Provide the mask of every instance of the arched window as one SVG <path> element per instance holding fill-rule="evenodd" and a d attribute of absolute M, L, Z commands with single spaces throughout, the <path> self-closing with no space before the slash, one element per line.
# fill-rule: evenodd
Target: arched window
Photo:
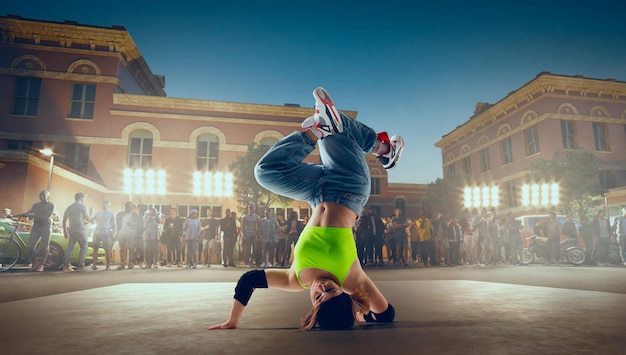
<path fill-rule="evenodd" d="M 396 198 L 395 201 L 395 208 L 397 208 L 401 210 L 404 213 L 406 205 L 406 200 L 403 198 Z"/>
<path fill-rule="evenodd" d="M 265 147 L 268 149 L 274 145 L 278 140 L 276 138 L 268 137 L 269 138 L 264 138 L 260 140 L 259 144 L 261 147 Z"/>
<path fill-rule="evenodd" d="M 197 167 L 198 171 L 214 171 L 217 169 L 219 160 L 219 139 L 217 136 L 210 134 L 206 134 L 198 137 L 196 155 L 197 159 Z"/>
<path fill-rule="evenodd" d="M 130 137 L 128 167 L 132 169 L 146 169 L 151 168 L 152 158 L 152 153 L 153 137 L 151 132 L 144 130 L 140 130 L 132 133 Z"/>

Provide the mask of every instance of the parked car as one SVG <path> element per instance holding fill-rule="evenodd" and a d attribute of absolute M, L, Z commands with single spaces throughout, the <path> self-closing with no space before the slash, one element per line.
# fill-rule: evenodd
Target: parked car
<path fill-rule="evenodd" d="M 54 270 L 62 268 L 64 253 L 68 245 L 68 240 L 64 238 L 62 233 L 53 232 L 51 235 L 49 252 L 45 268 L 48 270 Z M 21 258 L 17 263 L 23 265 L 29 263 L 27 259 L 28 255 L 28 248 L 30 237 L 30 231 L 25 228 L 18 227 L 17 232 L 18 236 L 23 240 L 24 244 L 19 243 L 20 247 Z M 4 220 L 0 222 L 0 236 L 9 236 L 13 233 L 14 225 Z M 79 253 L 80 248 L 77 244 L 73 250 L 69 261 L 74 265 L 78 265 Z M 93 250 L 91 246 L 92 239 L 88 237 L 89 244 L 85 261 L 86 265 L 92 264 Z M 104 250 L 100 248 L 98 252 L 98 263 L 102 263 L 105 258 Z"/>

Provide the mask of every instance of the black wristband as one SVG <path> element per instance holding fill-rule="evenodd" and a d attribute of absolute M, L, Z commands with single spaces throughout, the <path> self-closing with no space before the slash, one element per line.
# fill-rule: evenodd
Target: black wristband
<path fill-rule="evenodd" d="M 392 304 L 388 303 L 388 307 L 384 312 L 380 313 L 375 313 L 371 311 L 368 313 L 363 315 L 366 322 L 391 322 L 394 320 L 395 316 L 395 310 Z M 376 316 L 374 319 L 374 315 Z"/>
<path fill-rule="evenodd" d="M 241 303 L 246 306 L 255 288 L 268 288 L 267 280 L 266 275 L 264 270 L 252 270 L 243 274 L 240 278 L 235 288 L 235 292 L 234 299 L 238 300 Z"/>

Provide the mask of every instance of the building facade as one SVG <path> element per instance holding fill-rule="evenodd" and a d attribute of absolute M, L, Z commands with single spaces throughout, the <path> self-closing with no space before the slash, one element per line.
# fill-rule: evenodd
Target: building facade
<path fill-rule="evenodd" d="M 595 79 L 578 76 L 564 76 L 543 72 L 526 84 L 493 105 L 485 103 L 477 103 L 475 115 L 434 144 L 442 151 L 444 177 L 459 173 L 469 176 L 476 186 L 496 186 L 500 193 L 498 210 L 518 214 L 541 212 L 538 206 L 524 205 L 522 187 L 533 182 L 527 179 L 527 169 L 537 159 L 553 160 L 554 153 L 581 148 L 593 153 L 599 158 L 602 169 L 597 181 L 609 191 L 605 203 L 611 215 L 615 216 L 622 205 L 626 205 L 624 190 L 626 183 L 626 83 L 610 79 Z"/>
<path fill-rule="evenodd" d="M 131 200 L 143 208 L 152 203 L 165 214 L 172 207 L 185 217 L 191 208 L 197 208 L 203 216 L 209 208 L 220 217 L 226 208 L 237 209 L 236 197 L 232 193 L 233 182 L 238 178 L 229 171 L 229 163 L 246 153 L 250 144 L 270 145 L 300 127 L 301 122 L 313 113 L 313 107 L 283 106 L 200 100 L 166 97 L 165 77 L 153 74 L 127 30 L 121 26 L 104 27 L 84 25 L 72 21 L 54 22 L 26 19 L 10 15 L 0 19 L 0 170 L 0 207 L 24 212 L 37 200 L 38 192 L 50 184 L 53 200 L 61 210 L 73 202 L 74 193 L 80 191 L 88 194 L 87 206 L 97 210 L 102 200 L 111 200 L 115 211 L 120 210 L 125 200 Z M 410 214 L 416 213 L 426 185 L 388 183 L 386 172 L 373 156 L 368 159 L 372 177 L 372 196 L 369 203 L 383 215 L 390 215 L 395 207 L 400 207 Z M 290 206 L 270 206 L 283 215 L 295 209 L 303 217 L 310 214 L 309 206 L 304 201 L 294 201 Z M 52 158 L 41 153 L 46 148 L 53 152 Z M 344 111 L 356 120 L 358 112 Z M 320 157 L 313 153 L 310 159 L 314 163 Z"/>

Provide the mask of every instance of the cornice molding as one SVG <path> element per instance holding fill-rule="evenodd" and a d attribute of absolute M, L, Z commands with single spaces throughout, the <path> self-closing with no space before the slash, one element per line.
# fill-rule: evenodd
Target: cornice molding
<path fill-rule="evenodd" d="M 136 95 L 122 94 L 113 94 L 113 101 L 114 105 L 134 106 L 143 106 L 144 109 L 149 108 L 174 109 L 187 111 L 191 110 L 217 112 L 280 117 L 298 117 L 305 118 L 313 114 L 314 108 L 257 104 L 219 101 L 191 99 Z M 138 112 L 138 114 L 153 117 L 157 115 L 149 111 Z M 357 111 L 343 111 L 348 115 L 356 119 Z M 179 116 L 185 117 L 192 116 L 180 113 L 175 114 L 163 114 L 174 117 Z M 119 108 L 111 111 L 116 114 L 127 113 Z M 205 116 L 195 115 L 204 119 L 206 119 Z M 249 119 L 240 119 L 244 121 L 249 122 Z M 232 122 L 230 117 L 227 121 Z"/>
<path fill-rule="evenodd" d="M 108 48 L 108 52 L 123 52 L 129 61 L 141 58 L 141 54 L 138 49 L 127 30 L 122 27 L 111 27 L 111 28 L 83 25 L 71 22 L 67 22 L 63 23 L 40 21 L 17 18 L 0 17 L 0 30 L 2 42 L 13 43 L 17 39 L 32 40 L 35 45 L 44 42 L 58 43 L 60 47 L 67 48 L 71 48 L 77 45 L 87 46 L 93 50 L 97 48 Z"/>
<path fill-rule="evenodd" d="M 0 68 L 0 75 L 24 76 L 51 79 L 83 82 L 98 83 L 102 83 L 118 85 L 119 81 L 117 77 L 100 75 L 80 74 L 64 72 L 56 72 L 36 70 L 20 69 Z"/>

